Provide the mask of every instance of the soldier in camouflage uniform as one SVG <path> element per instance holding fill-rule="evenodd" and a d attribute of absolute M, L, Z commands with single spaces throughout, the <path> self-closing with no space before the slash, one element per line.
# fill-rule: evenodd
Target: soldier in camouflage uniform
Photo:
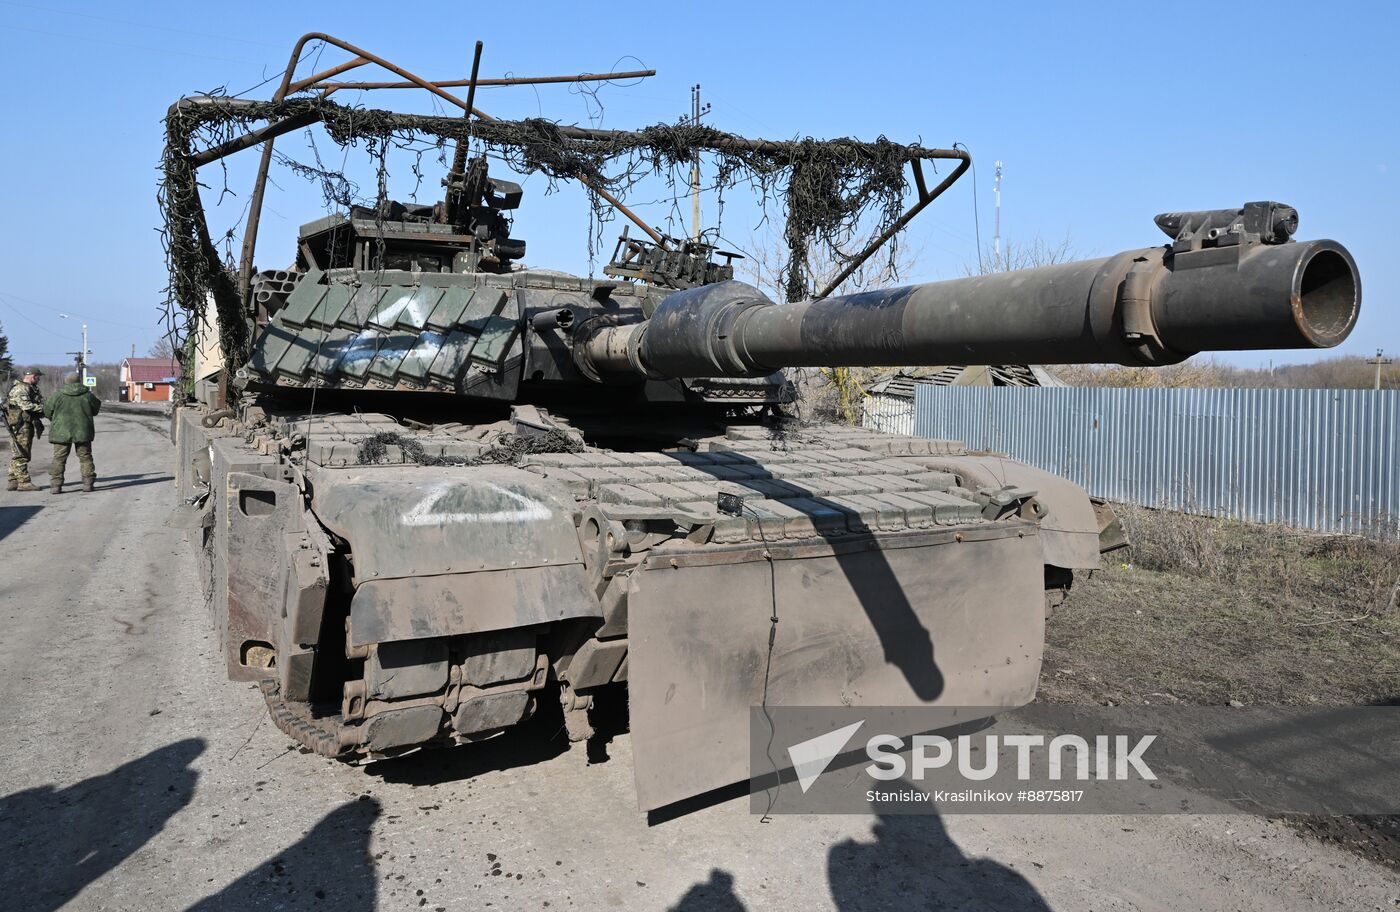
<path fill-rule="evenodd" d="M 53 448 L 53 456 L 50 468 L 50 494 L 61 494 L 69 451 L 76 451 L 80 465 L 84 492 L 95 491 L 96 472 L 92 454 L 92 444 L 95 434 L 94 418 L 99 412 L 101 403 L 83 383 L 81 373 L 72 372 L 65 375 L 65 384 L 45 405 L 44 410 L 51 423 L 49 435 Z"/>
<path fill-rule="evenodd" d="M 38 377 L 43 374 L 40 370 L 34 369 L 25 373 L 10 389 L 5 405 L 6 418 L 18 441 L 18 449 L 11 440 L 12 451 L 6 488 L 11 491 L 33 491 L 38 490 L 32 483 L 28 467 L 33 444 L 43 431 L 44 400 L 37 387 Z"/>

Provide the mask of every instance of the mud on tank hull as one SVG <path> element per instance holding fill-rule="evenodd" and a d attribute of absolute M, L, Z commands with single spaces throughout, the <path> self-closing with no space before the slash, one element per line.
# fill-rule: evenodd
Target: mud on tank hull
<path fill-rule="evenodd" d="M 300 743 L 326 756 L 385 758 L 426 744 L 480 741 L 528 718 L 544 700 L 560 699 L 571 739 L 585 738 L 594 691 L 626 682 L 639 801 L 647 810 L 747 778 L 749 708 L 761 701 L 766 679 L 769 704 L 1017 706 L 1033 699 L 1041 662 L 1045 613 L 1070 584 L 1070 571 L 1098 566 L 1101 518 L 1081 488 L 1003 457 L 968 454 L 960 444 L 832 426 L 776 436 L 765 426 L 741 423 L 673 450 L 622 451 L 597 448 L 526 456 L 516 465 L 420 465 L 391 445 L 375 465 L 360 464 L 360 442 L 385 431 L 416 440 L 432 462 L 466 462 L 486 448 L 482 428 L 452 423 L 411 430 L 385 415 L 321 415 L 311 421 L 261 416 L 251 426 L 184 408 L 175 419 L 179 497 L 200 509 L 207 592 L 230 678 L 259 681 L 276 725 Z"/>

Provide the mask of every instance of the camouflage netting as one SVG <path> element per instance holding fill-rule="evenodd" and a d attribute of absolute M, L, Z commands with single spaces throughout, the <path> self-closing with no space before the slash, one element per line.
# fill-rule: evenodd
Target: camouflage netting
<path fill-rule="evenodd" d="M 158 199 L 165 220 L 161 235 L 169 275 L 164 312 L 166 334 L 177 353 L 184 350 L 184 340 L 194 337 L 205 312 L 206 300 L 214 301 L 220 340 L 232 363 L 242 363 L 251 346 L 250 329 L 239 298 L 234 262 L 220 255 L 210 235 L 195 169 L 189 160 L 194 133 L 201 128 L 184 118 L 166 117 L 166 137 Z"/>
<path fill-rule="evenodd" d="M 405 461 L 428 466 L 461 466 L 495 464 L 518 465 L 529 455 L 543 453 L 580 453 L 585 448 L 579 441 L 560 431 L 550 431 L 545 433 L 530 435 L 503 433 L 498 436 L 495 443 L 471 457 L 446 457 L 427 454 L 421 442 L 415 438 L 394 432 L 378 432 L 362 440 L 357 449 L 356 457 L 359 464 L 373 465 L 387 461 L 390 455 L 388 447 L 395 446 L 399 448 Z"/>
<path fill-rule="evenodd" d="M 720 192 L 743 182 L 757 190 L 765 210 L 771 204 L 783 210 L 790 259 L 785 269 L 785 290 L 790 301 L 814 294 L 806 256 L 813 243 L 823 245 L 837 262 L 849 262 L 853 255 L 845 251 L 863 218 L 872 218 L 877 233 L 889 228 L 900 215 L 907 187 L 906 166 L 921 148 L 896 144 L 882 137 L 870 143 L 851 139 L 749 142 L 704 125 L 657 125 L 633 132 L 582 131 L 541 119 L 466 122 L 460 117 L 403 114 L 341 105 L 319 98 L 294 99 L 280 104 L 214 98 L 181 105 L 167 117 L 160 201 L 165 217 L 164 241 L 171 278 L 167 294 L 167 322 L 178 335 L 188 334 L 210 295 L 216 304 L 220 336 L 232 363 L 240 363 L 249 351 L 249 329 L 232 274 L 231 230 L 221 240 L 227 245 L 222 259 L 210 235 L 190 154 L 240 135 L 268 121 L 314 112 L 331 138 L 343 147 L 363 145 L 378 163 L 379 196 L 386 195 L 386 153 L 396 148 L 418 153 L 445 150 L 449 142 L 469 141 L 479 150 L 495 154 L 520 173 L 544 173 L 553 189 L 559 180 L 583 180 L 620 197 L 647 176 L 661 176 L 674 188 L 697 154 L 704 153 L 716 164 L 715 188 Z M 321 181 L 329 204 L 348 206 L 354 189 L 344 175 L 320 165 L 314 167 L 279 158 L 302 176 Z M 596 252 L 603 224 L 612 218 L 608 205 L 589 189 L 594 218 L 589 254 Z M 893 240 L 885 249 L 892 269 L 896 252 Z"/>

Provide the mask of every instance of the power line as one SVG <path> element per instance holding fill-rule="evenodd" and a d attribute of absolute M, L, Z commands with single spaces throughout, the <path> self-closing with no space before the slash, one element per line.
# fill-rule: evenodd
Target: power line
<path fill-rule="evenodd" d="M 979 275 L 986 271 L 980 237 L 980 219 L 977 190 L 978 182 L 975 158 L 971 158 L 974 222 Z M 963 143 L 954 143 L 952 148 L 956 149 L 960 148 L 965 152 L 971 153 Z"/>
<path fill-rule="evenodd" d="M 67 337 L 35 320 L 18 307 L 0 299 L 0 304 L 12 310 L 16 314 L 39 329 L 58 338 L 65 338 Z"/>
<path fill-rule="evenodd" d="M 7 298 L 62 315 L 68 315 L 67 311 L 62 308 L 25 298 L 7 291 L 0 291 L 0 297 Z M 153 328 L 149 326 L 141 326 L 121 321 L 117 321 L 104 318 L 86 317 L 87 322 L 97 322 L 142 331 Z M 77 317 L 79 315 L 73 314 L 69 316 Z"/>

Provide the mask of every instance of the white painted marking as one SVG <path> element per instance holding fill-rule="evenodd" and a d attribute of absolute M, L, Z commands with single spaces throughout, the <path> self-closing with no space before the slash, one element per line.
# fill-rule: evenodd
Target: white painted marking
<path fill-rule="evenodd" d="M 471 522 L 491 523 L 524 522 L 549 519 L 553 514 L 549 508 L 520 494 L 488 481 L 481 481 L 480 485 L 492 490 L 520 506 L 515 509 L 508 509 L 485 512 L 439 512 L 437 508 L 441 499 L 456 488 L 455 484 L 447 483 L 432 486 L 425 497 L 401 516 L 403 525 L 412 527 L 457 524 Z"/>
<path fill-rule="evenodd" d="M 444 335 L 434 332 L 424 332 L 414 347 L 409 351 L 404 360 L 405 363 L 417 359 L 426 367 L 437 354 L 444 340 Z"/>
<path fill-rule="evenodd" d="M 426 315 L 423 311 L 421 301 L 417 298 L 415 289 L 407 292 L 402 292 L 391 302 L 382 307 L 370 321 L 374 324 L 384 326 L 392 326 L 406 308 L 416 326 L 424 325 Z"/>
<path fill-rule="evenodd" d="M 362 330 L 349 340 L 344 349 L 340 361 L 341 365 L 353 365 L 359 362 L 371 360 L 377 352 L 377 332 L 369 328 Z"/>

